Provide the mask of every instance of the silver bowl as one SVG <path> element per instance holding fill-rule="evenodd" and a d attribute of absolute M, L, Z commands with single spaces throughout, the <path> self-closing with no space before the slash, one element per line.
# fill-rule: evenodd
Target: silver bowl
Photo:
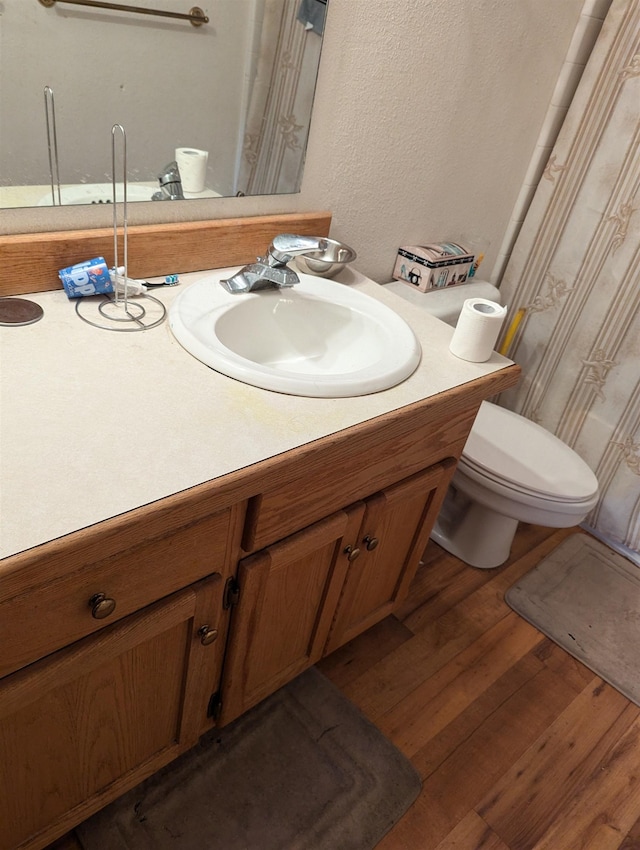
<path fill-rule="evenodd" d="M 295 258 L 295 264 L 300 271 L 311 274 L 328 278 L 332 278 L 348 264 L 356 259 L 357 255 L 355 251 L 346 244 L 327 238 L 325 251 L 312 254 L 300 255 Z"/>

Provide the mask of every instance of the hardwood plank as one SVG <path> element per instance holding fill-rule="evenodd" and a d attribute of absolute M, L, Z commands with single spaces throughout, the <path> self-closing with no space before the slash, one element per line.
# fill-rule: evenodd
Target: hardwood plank
<path fill-rule="evenodd" d="M 534 689 L 543 685 L 547 688 L 552 688 L 555 682 L 541 682 L 545 677 L 538 676 L 545 668 L 532 651 L 514 665 L 464 711 L 436 735 L 423 747 L 414 754 L 412 761 L 424 780 L 433 773 L 459 749 L 464 752 L 464 759 L 474 743 L 473 739 L 475 735 L 497 736 L 500 741 L 505 728 L 501 725 L 504 715 L 508 715 L 513 704 L 520 706 L 522 698 L 521 691 L 530 692 L 532 680 Z M 542 723 L 547 722 L 552 714 L 544 711 Z M 515 751 L 513 742 L 509 746 L 510 752 Z M 562 708 L 566 706 L 566 701 L 562 701 Z M 494 732 L 493 727 L 497 722 L 498 726 Z M 530 717 L 526 724 L 531 725 Z M 527 738 L 527 746 L 531 739 Z"/>
<path fill-rule="evenodd" d="M 543 836 L 558 815 L 565 810 L 585 779 L 635 720 L 640 716 L 640 708 L 631 705 L 623 695 L 596 678 L 595 683 L 588 686 L 549 728 L 512 767 L 476 810 L 513 850 L 528 850 Z M 527 801 L 526 817 L 522 817 L 517 804 L 525 794 Z"/>
<path fill-rule="evenodd" d="M 434 622 L 426 623 L 413 641 L 408 641 L 395 652 L 390 653 L 378 664 L 364 673 L 361 679 L 354 679 L 345 685 L 345 692 L 372 719 L 378 718 L 407 696 L 426 679 L 471 645 L 477 638 L 509 614 L 510 610 L 503 600 L 504 592 L 521 574 L 529 570 L 535 555 L 535 550 L 514 566 L 511 572 L 480 571 L 464 565 L 464 569 L 470 573 L 488 573 L 483 578 L 484 583 L 474 593 L 465 595 L 457 605 L 449 609 Z"/>
<path fill-rule="evenodd" d="M 412 637 L 413 633 L 397 619 L 393 616 L 389 616 L 329 655 L 318 664 L 318 668 L 333 681 L 336 686 L 343 689 L 381 660 Z"/>
<path fill-rule="evenodd" d="M 438 800 L 441 808 L 450 819 L 452 825 L 458 822 L 471 807 L 483 816 L 479 804 L 510 769 L 522 754 L 526 752 L 575 698 L 575 693 L 554 672 L 544 669 L 527 682 L 482 723 L 478 725 L 424 781 L 424 789 Z M 514 819 L 526 820 L 528 816 L 528 799 L 518 781 L 514 780 L 519 790 L 513 813 Z M 487 820 L 488 825 L 513 850 L 507 838 L 491 821 Z M 420 764 L 419 758 L 428 759 L 426 750 L 412 760 L 417 768 Z M 443 744 L 436 739 L 433 743 L 436 751 Z M 464 718 L 459 728 L 464 729 Z"/>
<path fill-rule="evenodd" d="M 518 660 L 528 653 L 541 639 L 540 632 L 511 612 L 464 651 L 417 688 L 407 697 L 379 718 L 378 725 L 407 756 L 412 756 L 476 699 Z"/>
<path fill-rule="evenodd" d="M 407 598 L 394 614 L 416 633 L 457 605 L 491 578 L 491 572 L 473 569 L 442 549 L 433 540 L 428 545 Z"/>
<path fill-rule="evenodd" d="M 451 830 L 451 823 L 449 817 L 442 812 L 438 800 L 433 797 L 423 788 L 421 794 L 401 819 L 376 847 L 376 850 L 430 850 L 435 847 L 448 836 Z"/>
<path fill-rule="evenodd" d="M 454 608 L 422 632 L 405 642 L 360 676 L 344 686 L 345 695 L 375 722 L 413 692 L 423 683 L 438 672 L 482 634 L 484 630 L 474 626 L 461 608 Z M 507 615 L 506 609 L 498 620 Z"/>
<path fill-rule="evenodd" d="M 48 850 L 82 850 L 82 847 L 79 842 L 74 833 L 72 832 L 64 836 L 49 846 Z"/>
<path fill-rule="evenodd" d="M 533 846 L 531 850 L 557 850 L 561 848 L 579 848 L 583 850 L 619 850 L 628 831 L 634 827 L 640 813 L 640 774 L 638 770 L 638 760 L 640 753 L 640 718 L 636 718 L 626 732 L 593 768 L 580 787 L 551 824 L 542 838 Z"/>
<path fill-rule="evenodd" d="M 524 524 L 514 542 L 512 553 L 506 564 L 493 570 L 481 570 L 470 567 L 443 550 L 432 541 L 429 547 L 435 547 L 441 554 L 435 557 L 431 554 L 428 560 L 424 559 L 411 591 L 418 597 L 423 596 L 424 602 L 416 604 L 416 596 L 411 597 L 395 614 L 408 628 L 416 632 L 490 582 L 502 598 L 509 587 L 530 570 L 568 535 L 571 530 L 561 529 L 552 534 L 549 529 Z"/>
<path fill-rule="evenodd" d="M 567 683 L 571 683 L 577 693 L 581 692 L 584 688 L 596 678 L 595 673 L 548 638 L 543 641 L 535 650 L 535 654 L 546 666 L 559 674 Z"/>
<path fill-rule="evenodd" d="M 435 850 L 510 850 L 480 817 L 472 810 L 466 817 L 462 819 L 446 838 L 438 844 Z"/>
<path fill-rule="evenodd" d="M 640 816 L 631 827 L 627 833 L 620 846 L 619 850 L 638 850 L 640 847 Z"/>
<path fill-rule="evenodd" d="M 543 543 L 539 547 L 514 564 L 510 571 L 488 571 L 476 570 L 457 561 L 460 568 L 457 573 L 461 581 L 466 582 L 467 578 L 463 571 L 473 576 L 480 575 L 482 582 L 474 593 L 466 594 L 455 607 L 449 608 L 436 621 L 427 621 L 413 641 L 405 642 L 398 651 L 386 654 L 381 662 L 365 671 L 361 678 L 355 677 L 344 684 L 346 694 L 372 718 L 377 718 L 406 696 L 416 687 L 471 644 L 474 640 L 508 614 L 510 610 L 503 600 L 505 590 L 535 563 L 537 550 L 546 552 L 552 545 Z M 435 569 L 435 583 L 441 581 Z M 424 586 L 424 576 L 417 580 Z"/>

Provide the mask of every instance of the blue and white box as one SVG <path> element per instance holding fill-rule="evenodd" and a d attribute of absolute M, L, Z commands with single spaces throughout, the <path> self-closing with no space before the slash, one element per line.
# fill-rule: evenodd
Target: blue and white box
<path fill-rule="evenodd" d="M 59 276 L 68 297 L 73 298 L 103 294 L 113 292 L 113 286 L 106 261 L 103 257 L 97 257 L 63 269 L 59 271 Z"/>

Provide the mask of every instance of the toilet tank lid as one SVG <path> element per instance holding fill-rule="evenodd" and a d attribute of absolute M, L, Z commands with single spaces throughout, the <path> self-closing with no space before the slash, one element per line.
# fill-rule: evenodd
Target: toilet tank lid
<path fill-rule="evenodd" d="M 473 282 L 422 292 L 416 289 L 409 284 L 401 281 L 392 281 L 384 285 L 399 296 L 425 310 L 436 317 L 452 325 L 456 323 L 464 302 L 468 298 L 477 297 L 484 298 L 501 303 L 500 293 L 498 289 L 489 282 L 478 280 Z"/>
<path fill-rule="evenodd" d="M 487 470 L 487 474 L 513 482 L 524 489 L 558 498 L 577 500 L 588 498 L 594 495 L 598 489 L 597 479 L 587 463 L 573 450 L 550 432 L 532 421 L 507 409 L 489 402 L 482 402 L 481 406 L 463 452 L 463 458 L 469 460 L 473 466 Z"/>

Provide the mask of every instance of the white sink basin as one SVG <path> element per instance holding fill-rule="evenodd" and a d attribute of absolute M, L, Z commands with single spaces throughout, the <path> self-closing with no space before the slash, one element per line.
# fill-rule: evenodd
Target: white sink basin
<path fill-rule="evenodd" d="M 180 293 L 169 311 L 170 327 L 175 337 L 190 354 L 220 373 L 260 388 L 296 395 L 333 398 L 368 394 L 395 386 L 414 372 L 421 358 L 420 345 L 406 322 L 386 306 L 357 290 L 331 280 L 300 273 L 300 283 L 290 288 L 264 290 L 242 294 L 230 294 L 218 282 L 229 274 L 216 273 L 193 284 Z"/>
<path fill-rule="evenodd" d="M 111 182 L 100 184 L 82 184 L 62 186 L 60 192 L 60 200 L 63 205 L 96 204 L 111 203 L 113 198 L 113 186 Z M 153 193 L 158 190 L 158 186 L 153 184 L 146 185 L 127 184 L 127 201 L 151 201 Z M 37 206 L 52 206 L 52 195 L 49 191 L 42 196 Z M 121 183 L 116 185 L 116 200 L 122 203 L 124 196 L 123 185 Z M 58 197 L 56 188 L 55 192 L 56 204 Z"/>

